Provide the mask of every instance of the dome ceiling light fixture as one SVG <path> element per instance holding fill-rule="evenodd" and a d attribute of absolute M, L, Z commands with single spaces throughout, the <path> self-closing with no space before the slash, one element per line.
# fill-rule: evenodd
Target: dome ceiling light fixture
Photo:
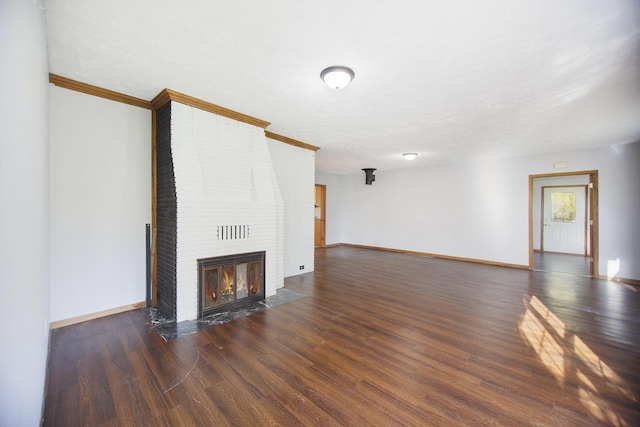
<path fill-rule="evenodd" d="M 411 160 L 415 159 L 418 155 L 417 153 L 405 153 L 401 155 L 407 160 Z"/>
<path fill-rule="evenodd" d="M 321 79 L 327 84 L 330 88 L 338 90 L 344 88 L 352 81 L 355 76 L 355 74 L 353 70 L 345 66 L 336 65 L 325 68 L 320 74 Z"/>

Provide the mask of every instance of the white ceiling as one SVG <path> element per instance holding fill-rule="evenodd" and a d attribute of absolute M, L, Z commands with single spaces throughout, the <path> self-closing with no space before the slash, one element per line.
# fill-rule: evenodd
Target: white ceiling
<path fill-rule="evenodd" d="M 50 72 L 150 101 L 166 87 L 272 123 L 267 130 L 320 147 L 316 157 L 317 170 L 335 173 L 354 173 L 367 166 L 384 170 L 413 166 L 581 149 L 640 141 L 640 2 L 636 0 L 475 0 L 441 1 L 413 0 L 108 0 L 45 0 Z M 323 68 L 336 64 L 349 66 L 357 73 L 351 85 L 340 91 L 327 88 L 318 77 Z M 420 157 L 410 163 L 400 158 L 403 152 L 418 152 Z"/>

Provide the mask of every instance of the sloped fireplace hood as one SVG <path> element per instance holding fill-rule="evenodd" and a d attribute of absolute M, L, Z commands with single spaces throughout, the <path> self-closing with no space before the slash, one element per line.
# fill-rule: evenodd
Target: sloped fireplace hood
<path fill-rule="evenodd" d="M 157 306 L 166 315 L 179 321 L 196 319 L 198 315 L 198 259 L 261 251 L 265 251 L 265 296 L 274 295 L 283 282 L 284 222 L 282 200 L 275 175 L 264 129 L 269 123 L 169 90 L 165 90 L 153 100 L 155 129 L 155 180 L 156 276 Z"/>

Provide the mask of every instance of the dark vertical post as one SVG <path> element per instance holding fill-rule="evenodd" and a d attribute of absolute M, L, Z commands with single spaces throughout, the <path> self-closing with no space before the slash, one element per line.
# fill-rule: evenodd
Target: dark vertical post
<path fill-rule="evenodd" d="M 146 307 L 151 307 L 151 233 L 150 224 L 146 224 Z"/>

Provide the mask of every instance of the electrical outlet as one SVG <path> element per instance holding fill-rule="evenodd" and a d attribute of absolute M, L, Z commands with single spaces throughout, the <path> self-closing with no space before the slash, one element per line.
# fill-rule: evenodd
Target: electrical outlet
<path fill-rule="evenodd" d="M 299 270 L 304 270 L 305 266 L 304 268 L 304 265 L 300 265 L 299 268 Z"/>

